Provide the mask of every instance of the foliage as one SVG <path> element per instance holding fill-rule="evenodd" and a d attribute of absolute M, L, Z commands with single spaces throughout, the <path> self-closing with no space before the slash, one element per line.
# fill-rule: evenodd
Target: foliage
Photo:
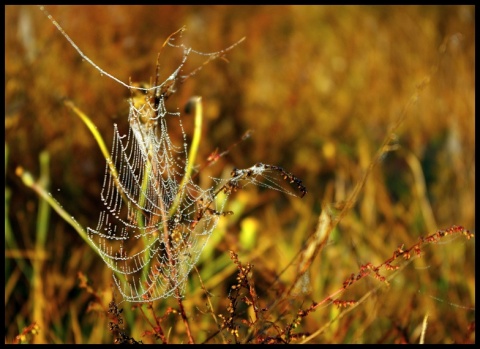
<path fill-rule="evenodd" d="M 203 134 L 197 157 L 200 183 L 261 161 L 285 167 L 301 179 L 309 191 L 302 200 L 259 188 L 236 193 L 226 208 L 235 214 L 221 219 L 188 282 L 181 304 L 175 298 L 138 305 L 110 303 L 120 297 L 111 283 L 111 272 L 66 220 L 73 215 L 83 228 L 95 224 L 101 205 L 99 198 L 104 172 L 104 159 L 88 129 L 62 102 L 68 98 L 92 119 L 107 144 L 111 144 L 112 123 L 117 122 L 123 133 L 127 129 L 128 97 L 124 88 L 106 78 L 85 63 L 36 7 L 7 6 L 5 43 L 6 161 L 5 264 L 5 341 L 43 343 L 181 342 L 210 343 L 241 342 L 256 343 L 297 342 L 320 343 L 416 343 L 425 329 L 425 343 L 474 343 L 475 287 L 474 242 L 459 237 L 475 229 L 475 141 L 474 126 L 475 18 L 473 6 L 315 6 L 220 6 L 100 7 L 52 6 L 49 10 L 92 61 L 123 81 L 146 81 L 153 75 L 156 56 L 166 37 L 184 24 L 192 47 L 212 51 L 226 47 L 246 35 L 246 40 L 228 55 L 229 62 L 212 62 L 180 88 L 168 107 L 184 106 L 192 95 L 202 95 L 204 109 Z M 33 173 L 27 180 L 50 193 L 68 214 L 65 218 L 49 211 L 46 200 L 29 189 L 17 174 L 25 175 Z M 169 74 L 180 58 L 167 56 L 160 73 Z M 185 114 L 182 121 L 187 135 L 193 135 L 194 120 Z M 229 153 L 209 167 L 207 158 L 228 149 Z M 180 130 L 171 129 L 171 138 L 181 139 Z M 232 147 L 250 129 L 251 136 Z M 192 60 L 191 67 L 203 64 Z"/>

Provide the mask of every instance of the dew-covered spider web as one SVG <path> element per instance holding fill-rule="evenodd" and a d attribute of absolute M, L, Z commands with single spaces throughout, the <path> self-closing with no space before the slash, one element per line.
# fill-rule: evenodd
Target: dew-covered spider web
<path fill-rule="evenodd" d="M 132 91 L 128 116 L 129 128 L 127 134 L 122 135 L 114 123 L 114 134 L 110 157 L 106 163 L 101 199 L 104 205 L 95 228 L 87 228 L 88 235 L 106 264 L 113 270 L 113 279 L 125 301 L 142 302 L 173 296 L 181 297 L 188 276 L 198 259 L 220 217 L 230 213 L 224 211 L 225 201 L 231 193 L 249 184 L 254 184 L 296 196 L 305 196 L 306 189 L 298 178 L 277 166 L 259 163 L 247 169 L 234 169 L 228 179 L 213 179 L 213 187 L 204 189 L 195 184 L 189 164 L 187 139 L 182 124 L 179 112 L 169 112 L 165 106 L 166 99 L 174 93 L 177 85 L 198 71 L 202 66 L 187 75 L 182 75 L 184 66 L 190 54 L 194 54 L 207 57 L 205 63 L 224 55 L 239 42 L 226 49 L 212 53 L 201 53 L 181 44 L 182 29 L 171 35 L 163 45 L 182 51 L 182 58 L 180 64 L 165 81 L 159 83 L 158 61 L 155 83 L 149 88 L 126 84 L 101 69 L 82 52 L 51 16 L 47 14 L 54 24 L 83 58 L 103 74 L 126 86 Z M 175 142 L 169 136 L 167 122 L 175 121 L 183 136 L 182 140 Z M 219 199 L 221 191 L 224 199 Z"/>

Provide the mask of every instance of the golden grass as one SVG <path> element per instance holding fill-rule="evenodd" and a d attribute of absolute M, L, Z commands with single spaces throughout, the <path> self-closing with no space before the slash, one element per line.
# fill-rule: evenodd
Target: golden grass
<path fill-rule="evenodd" d="M 148 81 L 154 72 L 157 53 L 168 35 L 186 24 L 186 43 L 201 51 L 217 51 L 247 36 L 244 42 L 228 54 L 229 63 L 213 61 L 180 88 L 170 107 L 183 106 L 192 95 L 202 95 L 204 111 L 203 136 L 196 162 L 202 164 L 215 149 L 226 150 L 252 128 L 253 135 L 200 175 L 201 182 L 260 161 L 284 167 L 302 179 L 309 193 L 301 200 L 258 188 L 243 191 L 232 197 L 227 209 L 236 213 L 221 220 L 190 279 L 183 303 L 194 342 L 203 343 L 272 341 L 289 327 L 291 342 L 326 343 L 475 343 L 475 253 L 472 239 L 445 237 L 435 244 L 422 246 L 422 255 L 397 271 L 381 271 L 391 281 L 388 287 L 376 278 L 366 277 L 346 289 L 339 300 L 360 302 L 345 309 L 326 302 L 300 319 L 297 328 L 292 328 L 301 310 L 306 311 L 336 291 L 367 262 L 377 266 L 390 258 L 400 245 L 414 246 L 421 238 L 457 224 L 475 232 L 475 10 L 473 6 L 242 6 L 87 7 L 82 6 L 46 7 L 82 50 L 102 68 L 124 81 Z M 111 272 L 71 227 L 26 186 L 14 172 L 20 166 L 39 177 L 62 207 L 84 226 L 96 226 L 104 168 L 102 155 L 86 127 L 62 103 L 67 97 L 92 119 L 109 146 L 114 122 L 126 131 L 129 92 L 100 74 L 80 58 L 37 7 L 6 6 L 5 63 L 6 206 L 5 227 L 5 342 L 58 343 L 113 343 L 114 337 L 107 324 L 118 314 L 107 311 L 112 295 Z M 139 309 L 120 303 L 126 336 L 145 342 L 162 342 L 154 337 L 155 317 L 161 318 L 164 340 L 175 344 L 189 341 L 174 298 Z M 228 317 L 238 270 L 234 262 L 255 267 L 241 278 L 249 288 L 241 288 L 233 322 L 238 327 L 238 338 L 225 329 L 217 334 L 220 324 Z M 366 179 L 355 202 L 348 201 L 406 106 L 405 118 L 394 133 L 393 146 L 399 148 L 383 155 Z M 317 227 L 321 212 L 326 219 L 342 218 L 325 239 Z M 180 58 L 165 53 L 162 58 L 163 77 L 167 77 Z M 261 311 L 239 300 L 254 291 Z M 183 123 L 188 136 L 193 136 L 193 116 L 184 115 Z M 202 59 L 192 59 L 186 73 L 202 63 Z M 180 139 L 180 131 L 171 129 L 173 139 Z M 351 203 L 353 207 L 342 216 L 340 210 Z M 239 255 L 231 260 L 229 249 Z"/>

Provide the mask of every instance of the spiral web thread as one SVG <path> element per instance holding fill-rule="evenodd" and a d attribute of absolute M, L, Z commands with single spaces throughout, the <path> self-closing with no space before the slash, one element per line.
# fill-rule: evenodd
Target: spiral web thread
<path fill-rule="evenodd" d="M 114 279 L 124 299 L 130 301 L 144 301 L 172 296 L 177 288 L 182 289 L 187 276 L 197 260 L 218 220 L 223 204 L 218 208 L 203 211 L 198 203 L 205 202 L 216 205 L 211 190 L 203 190 L 190 179 L 182 189 L 179 184 L 187 164 L 175 160 L 179 155 L 186 159 L 186 147 L 174 146 L 168 135 L 165 114 L 158 110 L 159 137 L 155 133 L 155 128 L 142 125 L 138 118 L 138 110 L 131 104 L 130 111 L 130 127 L 128 135 L 121 137 L 115 124 L 111 159 L 111 163 L 107 162 L 101 198 L 105 205 L 95 229 L 88 228 L 89 236 L 97 247 L 108 266 L 114 271 Z M 174 203 L 182 191 L 183 197 L 175 209 Z M 111 169 L 112 163 L 117 170 L 117 175 Z M 124 276 L 123 280 L 115 274 Z M 153 108 L 148 103 L 146 108 Z"/>
<path fill-rule="evenodd" d="M 295 196 L 298 191 L 303 198 L 307 191 L 299 179 L 277 166 L 259 163 L 247 169 L 234 169 L 228 179 L 213 179 L 215 185 L 205 190 L 195 184 L 188 170 L 188 146 L 179 113 L 168 112 L 164 101 L 175 92 L 175 86 L 194 74 L 210 61 L 222 56 L 242 41 L 243 39 L 226 49 L 212 53 L 203 53 L 179 44 L 184 28 L 172 34 L 163 45 L 182 50 L 182 60 L 176 70 L 161 84 L 156 81 L 153 87 L 142 87 L 122 82 L 99 67 L 85 55 L 46 10 L 42 6 L 41 9 L 80 55 L 98 71 L 132 90 L 129 113 L 129 129 L 127 135 L 121 135 L 115 123 L 111 157 L 107 159 L 101 197 L 104 207 L 100 213 L 96 228 L 87 228 L 88 234 L 104 261 L 113 272 L 113 278 L 124 300 L 131 302 L 144 302 L 172 296 L 178 297 L 182 295 L 187 278 L 221 216 L 232 213 L 223 211 L 226 199 L 233 192 L 249 184 L 254 184 Z M 207 56 L 205 63 L 186 76 L 180 75 L 190 53 Z M 174 144 L 170 138 L 167 127 L 167 119 L 176 119 L 183 135 L 183 145 Z M 217 196 L 221 192 L 226 193 L 220 201 Z M 159 76 L 157 61 L 156 80 Z"/>

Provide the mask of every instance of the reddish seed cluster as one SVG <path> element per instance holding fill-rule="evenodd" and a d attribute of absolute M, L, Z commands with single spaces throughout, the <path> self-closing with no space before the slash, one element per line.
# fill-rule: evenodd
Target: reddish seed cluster
<path fill-rule="evenodd" d="M 40 328 L 38 324 L 34 322 L 22 330 L 22 333 L 16 336 L 14 342 L 13 340 L 13 344 L 18 344 L 22 343 L 26 341 L 28 336 L 30 335 L 34 335 L 38 334 Z"/>
<path fill-rule="evenodd" d="M 417 256 L 421 256 L 422 252 L 420 246 L 416 245 L 414 248 L 414 252 Z"/>
<path fill-rule="evenodd" d="M 386 269 L 391 271 L 394 270 L 398 270 L 399 268 L 398 266 L 394 266 L 388 263 L 386 263 L 385 266 Z"/>
<path fill-rule="evenodd" d="M 239 326 L 235 323 L 238 316 L 236 311 L 240 300 L 249 306 L 253 306 L 255 313 L 258 308 L 255 303 L 255 298 L 250 285 L 248 275 L 253 267 L 249 262 L 244 266 L 238 259 L 238 255 L 234 252 L 230 250 L 230 257 L 237 266 L 238 274 L 236 279 L 237 283 L 231 286 L 231 290 L 228 296 L 229 302 L 227 309 L 228 315 L 226 316 L 220 314 L 219 316 L 222 320 L 222 327 L 232 334 L 235 338 L 239 338 Z M 241 296 L 241 289 L 245 289 L 249 291 L 248 295 Z M 252 325 L 245 320 L 239 320 L 248 326 Z"/>
<path fill-rule="evenodd" d="M 380 281 L 382 282 L 386 282 L 386 278 L 378 273 L 374 273 L 374 277 Z"/>
<path fill-rule="evenodd" d="M 352 273 L 350 277 L 346 279 L 343 283 L 343 288 L 345 289 L 355 282 L 355 274 Z"/>
<path fill-rule="evenodd" d="M 372 263 L 368 263 L 363 265 L 360 267 L 360 274 L 364 274 L 369 272 L 371 270 L 375 270 L 375 268 Z"/>
<path fill-rule="evenodd" d="M 401 256 L 406 260 L 410 260 L 412 251 L 417 256 L 421 256 L 422 252 L 421 246 L 427 243 L 437 243 L 442 238 L 449 235 L 458 234 L 462 234 L 468 239 L 474 238 L 474 234 L 471 233 L 466 229 L 460 226 L 453 226 L 450 228 L 445 230 L 441 230 L 427 237 L 421 237 L 419 242 L 409 248 L 405 248 L 404 244 L 400 245 L 393 253 L 392 257 L 376 267 L 371 262 L 360 266 L 360 270 L 356 276 L 353 272 L 343 283 L 342 290 L 343 291 L 359 280 L 373 272 L 373 277 L 382 282 L 389 284 L 385 276 L 380 274 L 380 270 L 383 266 L 388 271 L 398 270 L 400 267 L 391 263 Z M 333 302 L 330 296 L 318 304 L 323 304 L 327 302 L 331 302 L 340 307 L 352 305 L 354 301 L 346 301 L 334 300 Z"/>
<path fill-rule="evenodd" d="M 433 234 L 424 238 L 420 238 L 421 243 L 436 243 L 442 238 L 446 236 L 457 234 L 461 234 L 465 235 L 468 240 L 474 237 L 474 234 L 470 233 L 469 230 L 468 230 L 461 226 L 457 226 L 455 225 L 445 230 L 440 230 Z"/>
<path fill-rule="evenodd" d="M 338 299 L 333 301 L 333 304 L 339 308 L 344 308 L 355 305 L 357 302 L 358 301 L 352 300 L 345 300 L 347 301 L 339 300 Z"/>
<path fill-rule="evenodd" d="M 121 330 L 119 325 L 123 325 L 123 320 L 121 316 L 123 309 L 119 309 L 116 303 L 112 300 L 109 304 L 109 308 L 108 312 L 109 316 L 112 321 L 109 322 L 109 330 L 114 333 L 116 338 L 114 340 L 114 344 L 141 344 L 141 341 L 137 341 L 133 338 L 128 336 Z"/>

